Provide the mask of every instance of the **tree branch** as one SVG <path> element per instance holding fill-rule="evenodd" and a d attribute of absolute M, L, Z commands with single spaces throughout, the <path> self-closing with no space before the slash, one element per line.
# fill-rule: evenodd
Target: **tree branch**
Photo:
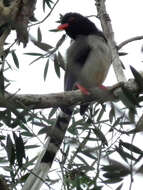
<path fill-rule="evenodd" d="M 124 74 L 120 59 L 119 60 L 119 55 L 117 50 L 116 45 L 114 38 L 114 33 L 112 28 L 111 21 L 108 14 L 106 10 L 105 4 L 105 0 L 95 0 L 97 9 L 98 16 L 100 20 L 104 33 L 108 40 L 108 41 L 111 48 L 112 54 L 113 61 L 112 59 L 113 66 L 118 83 L 119 82 L 124 81 L 125 83 L 126 79 L 126 78 Z"/>
<path fill-rule="evenodd" d="M 34 24 L 31 24 L 30 27 L 33 26 L 38 25 L 42 23 L 51 15 L 54 10 L 56 6 L 59 2 L 59 0 L 57 0 L 54 4 L 52 8 L 51 8 L 49 13 L 40 21 Z"/>
<path fill-rule="evenodd" d="M 127 89 L 133 93 L 137 93 L 139 91 L 139 87 L 138 86 L 133 79 L 131 81 L 131 78 L 128 82 L 124 83 L 119 83 L 110 87 L 109 86 L 107 91 L 107 89 L 102 89 L 97 87 L 93 89 L 90 91 L 90 95 L 84 95 L 78 90 L 65 92 L 48 94 L 41 95 L 37 94 L 38 95 L 32 94 L 18 94 L 14 95 L 6 93 L 5 96 L 0 96 L 0 107 L 7 107 L 9 102 L 11 104 L 16 108 L 24 108 L 28 107 L 30 109 L 41 109 L 55 107 L 62 107 L 66 106 L 77 105 L 85 103 L 94 101 L 99 102 L 115 101 L 119 100 L 119 96 L 118 91 L 121 87 L 122 85 Z"/>
<path fill-rule="evenodd" d="M 124 46 L 131 42 L 137 41 L 138 40 L 142 40 L 143 38 L 143 36 L 135 36 L 137 37 L 133 37 L 128 39 L 124 41 L 118 45 L 118 50 L 119 50 Z"/>
<path fill-rule="evenodd" d="M 11 30 L 15 30 L 17 35 L 17 40 L 19 43 L 22 42 L 24 46 L 25 47 L 28 42 L 28 24 L 34 16 L 34 12 L 36 3 L 36 0 L 30 0 L 32 1 L 24 0 L 15 0 L 11 1 L 0 1 L 0 57 L 2 54 L 4 43 Z"/>

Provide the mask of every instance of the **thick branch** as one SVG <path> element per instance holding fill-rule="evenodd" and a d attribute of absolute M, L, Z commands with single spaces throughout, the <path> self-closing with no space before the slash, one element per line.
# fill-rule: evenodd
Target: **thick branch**
<path fill-rule="evenodd" d="M 11 103 L 16 108 L 23 108 L 27 107 L 30 109 L 39 109 L 55 107 L 59 107 L 75 105 L 83 104 L 83 103 L 95 101 L 99 102 L 116 101 L 119 99 L 117 91 L 121 87 L 120 83 L 108 88 L 111 90 L 102 89 L 98 88 L 93 89 L 89 96 L 83 95 L 79 90 L 66 92 L 49 94 L 39 95 L 38 93 L 37 95 L 31 94 L 21 94 L 17 95 L 5 94 L 5 96 L 0 96 L 0 107 L 8 107 L 9 103 Z M 134 93 L 135 93 L 139 90 L 137 85 L 134 80 L 129 80 L 129 81 L 123 84 L 122 85 L 129 90 Z"/>
<path fill-rule="evenodd" d="M 111 21 L 108 14 L 106 10 L 105 4 L 105 0 L 94 0 L 96 1 L 96 5 L 98 14 L 98 16 L 100 20 L 104 33 L 107 38 L 109 42 L 109 44 L 111 48 L 113 60 L 113 66 L 116 76 L 118 82 L 124 81 L 125 82 L 126 80 L 125 75 L 124 75 L 120 59 L 119 60 L 119 55 L 117 50 L 116 45 L 114 38 L 114 35 L 111 23 Z"/>

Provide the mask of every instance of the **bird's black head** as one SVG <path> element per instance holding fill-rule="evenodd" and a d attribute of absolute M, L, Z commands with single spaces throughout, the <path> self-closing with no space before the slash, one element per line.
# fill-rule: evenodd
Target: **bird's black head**
<path fill-rule="evenodd" d="M 80 14 L 76 13 L 68 13 L 64 15 L 61 19 L 61 25 L 57 28 L 60 30 L 65 30 L 68 35 L 73 39 L 76 39 L 77 36 L 82 35 L 97 34 L 97 35 L 101 33 L 103 33 L 97 29 L 94 23 L 89 20 L 89 19 L 85 17 Z"/>

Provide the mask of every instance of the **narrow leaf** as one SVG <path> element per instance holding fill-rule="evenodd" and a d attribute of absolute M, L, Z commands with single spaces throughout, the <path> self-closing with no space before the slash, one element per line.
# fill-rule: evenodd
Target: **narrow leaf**
<path fill-rule="evenodd" d="M 40 129 L 38 133 L 38 135 L 45 134 L 47 134 L 48 128 L 49 127 L 45 127 L 41 129 Z"/>
<path fill-rule="evenodd" d="M 117 183 L 123 180 L 123 178 L 122 178 L 116 177 L 118 178 L 113 178 L 106 180 L 103 181 L 104 183 L 111 184 Z"/>
<path fill-rule="evenodd" d="M 103 106 L 99 113 L 98 118 L 97 116 L 97 121 L 100 121 L 105 111 L 105 106 Z"/>
<path fill-rule="evenodd" d="M 127 158 L 131 160 L 136 160 L 136 158 L 132 157 L 134 156 L 128 153 L 123 150 L 122 146 L 121 146 L 118 148 L 117 146 L 116 150 L 125 161 L 127 162 Z"/>
<path fill-rule="evenodd" d="M 130 66 L 130 68 L 135 79 L 135 80 L 139 86 L 142 91 L 143 89 L 143 77 L 141 75 L 134 67 Z"/>
<path fill-rule="evenodd" d="M 42 40 L 42 34 L 39 26 L 38 29 L 37 34 L 38 42 L 41 42 Z"/>
<path fill-rule="evenodd" d="M 39 53 L 29 52 L 31 53 L 24 53 L 25 55 L 38 56 L 43 56 L 43 54 Z"/>
<path fill-rule="evenodd" d="M 39 145 L 29 145 L 25 146 L 25 149 L 31 149 L 39 147 Z"/>
<path fill-rule="evenodd" d="M 47 5 L 51 10 L 51 7 L 52 9 L 51 4 L 53 4 L 53 1 L 51 0 L 44 0 Z"/>
<path fill-rule="evenodd" d="M 60 67 L 59 67 L 57 55 L 55 53 L 54 60 L 54 65 L 55 71 L 58 77 L 60 78 Z"/>
<path fill-rule="evenodd" d="M 122 183 L 114 190 L 121 190 L 123 185 L 123 183 Z"/>
<path fill-rule="evenodd" d="M 63 43 L 65 41 L 66 35 L 64 34 L 57 43 L 56 46 L 56 48 L 59 48 Z"/>
<path fill-rule="evenodd" d="M 18 69 L 19 67 L 19 62 L 16 54 L 15 51 L 12 51 L 12 56 L 15 64 Z"/>
<path fill-rule="evenodd" d="M 135 105 L 130 99 L 128 96 L 131 96 L 129 95 L 128 94 L 124 87 L 122 87 L 122 89 L 118 94 L 119 98 L 127 108 L 134 110 L 135 110 Z"/>
<path fill-rule="evenodd" d="M 46 43 L 34 40 L 31 40 L 34 44 L 35 45 L 39 48 L 42 49 L 42 50 L 47 52 L 49 49 L 54 48 L 52 46 Z"/>
<path fill-rule="evenodd" d="M 111 124 L 113 121 L 114 116 L 115 118 L 115 111 L 113 103 L 111 103 L 111 109 L 109 113 L 109 120 Z"/>
<path fill-rule="evenodd" d="M 44 72 L 44 81 L 45 81 L 47 76 L 49 65 L 49 59 L 48 59 L 45 65 Z"/>
<path fill-rule="evenodd" d="M 48 31 L 50 32 L 59 32 L 59 29 L 52 29 L 50 30 Z"/>
<path fill-rule="evenodd" d="M 105 136 L 100 129 L 96 127 L 96 128 L 93 129 L 93 131 L 98 138 L 100 139 L 98 140 L 101 140 L 103 144 L 104 145 L 108 146 L 108 144 L 107 140 Z"/>
<path fill-rule="evenodd" d="M 97 158 L 98 157 L 94 156 L 95 155 L 86 150 L 84 150 L 79 152 L 81 153 L 88 157 L 92 159 L 97 160 Z"/>
<path fill-rule="evenodd" d="M 65 68 L 65 63 L 63 58 L 60 52 L 58 52 L 58 60 L 59 64 L 64 71 L 66 67 Z"/>
<path fill-rule="evenodd" d="M 0 92 L 3 96 L 4 94 L 4 79 L 3 70 L 1 68 L 0 73 Z"/>
<path fill-rule="evenodd" d="M 15 156 L 14 146 L 12 142 L 11 138 L 8 134 L 7 138 L 6 147 L 8 158 L 9 161 L 12 166 L 14 164 Z"/>
<path fill-rule="evenodd" d="M 139 106 L 137 99 L 137 98 L 132 92 L 127 89 L 123 87 L 122 88 L 122 89 L 125 95 L 131 103 L 129 104 L 133 103 L 131 104 Z M 131 105 L 131 107 L 132 107 L 132 106 Z"/>
<path fill-rule="evenodd" d="M 49 119 L 56 113 L 57 109 L 58 108 L 52 108 L 49 114 L 48 119 Z"/>
<path fill-rule="evenodd" d="M 126 142 L 124 142 L 120 140 L 120 145 L 124 146 L 124 147 L 133 152 L 138 154 L 142 154 L 143 156 L 143 151 L 134 145 Z"/>
<path fill-rule="evenodd" d="M 16 149 L 16 156 L 19 168 L 20 167 L 22 167 L 23 162 L 23 158 L 25 158 L 25 151 L 24 144 L 23 140 L 21 136 L 18 137 L 16 134 L 16 133 L 13 132 L 13 136 L 15 141 Z"/>
<path fill-rule="evenodd" d="M 23 136 L 30 137 L 34 137 L 34 134 L 29 131 L 30 132 L 26 131 L 28 132 L 22 132 L 21 135 Z"/>

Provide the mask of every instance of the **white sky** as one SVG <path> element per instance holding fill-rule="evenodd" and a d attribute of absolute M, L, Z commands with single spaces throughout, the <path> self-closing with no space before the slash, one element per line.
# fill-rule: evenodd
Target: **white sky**
<path fill-rule="evenodd" d="M 44 93 L 57 92 L 62 91 L 63 87 L 63 77 L 59 80 L 53 70 L 52 62 L 50 62 L 50 66 L 49 71 L 46 82 L 44 82 L 43 77 L 43 73 L 44 67 L 46 60 L 34 63 L 33 65 L 29 66 L 29 63 L 36 57 L 25 56 L 21 56 L 20 63 L 20 69 L 15 71 L 16 72 L 11 72 L 10 76 L 11 80 L 16 80 L 9 89 L 11 92 L 15 92 L 19 88 L 21 89 L 20 93 Z M 107 0 L 106 4 L 107 6 L 107 11 L 109 14 L 112 21 L 112 24 L 117 44 L 131 37 L 139 35 L 143 35 L 143 0 Z M 96 9 L 94 5 L 94 0 L 70 0 L 72 1 L 64 0 L 60 0 L 60 2 L 54 11 L 52 16 L 47 21 L 40 25 L 43 36 L 43 41 L 54 45 L 59 38 L 62 34 L 48 32 L 49 29 L 57 28 L 57 23 L 54 22 L 59 19 L 59 13 L 63 14 L 67 12 L 78 12 L 84 15 L 91 15 L 96 14 Z M 143 70 L 143 62 L 141 62 L 143 59 L 143 55 L 140 51 L 143 41 L 138 41 L 124 47 L 123 50 L 129 54 L 121 59 L 126 67 L 126 72 L 130 77 L 128 65 L 132 65 L 138 70 Z M 16 52 L 16 54 L 26 52 L 41 52 L 38 48 L 34 47 L 30 42 L 24 50 L 21 45 Z M 107 83 L 112 85 L 116 80 L 113 72 L 111 68 L 110 78 L 108 75 Z M 36 27 L 34 27 L 29 31 L 34 37 L 37 34 Z M 92 18 L 92 22 L 93 20 L 100 29 L 100 23 L 96 18 Z M 43 15 L 39 14 L 37 9 L 36 15 L 39 20 L 43 18 Z M 143 185 L 143 180 L 135 181 L 135 184 Z M 67 44 L 62 47 L 61 52 L 65 52 Z M 40 3 L 38 1 L 39 5 L 37 6 L 39 9 Z M 133 190 L 137 189 L 135 187 Z"/>

